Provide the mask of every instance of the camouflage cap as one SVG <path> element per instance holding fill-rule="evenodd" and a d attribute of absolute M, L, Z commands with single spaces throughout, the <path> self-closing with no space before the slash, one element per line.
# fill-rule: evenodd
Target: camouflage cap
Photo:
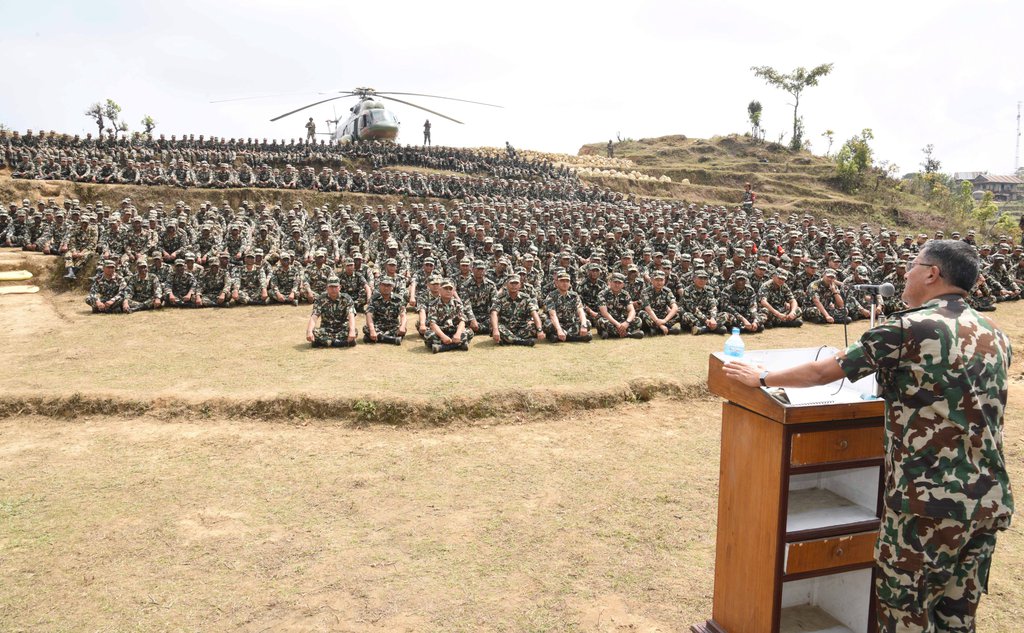
<path fill-rule="evenodd" d="M 834 269 L 828 268 L 823 272 L 823 276 L 826 277 L 835 278 L 837 277 L 837 273 Z"/>
<path fill-rule="evenodd" d="M 104 268 L 109 267 L 114 267 L 116 266 L 116 262 L 114 260 L 110 259 L 105 259 L 107 260 L 103 260 L 102 265 Z"/>
<path fill-rule="evenodd" d="M 384 262 L 385 265 L 393 265 L 397 266 L 399 264 L 398 263 L 397 259 L 393 258 L 387 258 Z"/>
<path fill-rule="evenodd" d="M 176 266 L 181 265 L 179 266 L 184 266 L 186 263 L 184 259 L 175 259 L 174 264 Z M 110 265 L 113 265 L 112 261 Z M 108 260 L 106 261 L 111 261 L 112 260 Z M 106 262 L 104 263 L 106 266 Z"/>
<path fill-rule="evenodd" d="M 510 274 L 506 279 L 506 284 L 521 284 L 522 280 L 519 274 Z"/>
<path fill-rule="evenodd" d="M 707 271 L 703 269 L 697 269 L 694 274 L 694 279 L 701 279 L 699 278 L 708 279 L 709 277 Z"/>
<path fill-rule="evenodd" d="M 788 279 L 790 275 L 789 271 L 784 268 L 780 267 L 775 269 L 774 274 L 782 279 Z"/>
<path fill-rule="evenodd" d="M 332 274 L 328 277 L 326 286 L 340 286 L 340 280 L 337 276 Z"/>
<path fill-rule="evenodd" d="M 617 272 L 610 275 L 609 280 L 622 283 L 625 283 L 626 279 L 622 273 Z"/>
<path fill-rule="evenodd" d="M 251 258 L 255 259 L 255 253 L 252 251 L 248 251 L 244 253 L 244 259 L 248 259 Z"/>
<path fill-rule="evenodd" d="M 482 260 L 475 260 L 472 266 L 476 269 L 485 269 L 486 267 L 486 263 Z"/>
<path fill-rule="evenodd" d="M 280 260 L 287 260 L 292 261 L 293 257 L 292 253 L 289 251 L 285 251 L 280 254 Z"/>
<path fill-rule="evenodd" d="M 741 269 L 736 271 L 733 275 L 733 280 L 739 280 L 741 279 L 747 281 L 749 280 L 749 275 L 746 271 Z"/>
<path fill-rule="evenodd" d="M 427 265 L 436 266 L 436 260 L 432 257 L 428 257 L 423 259 L 423 265 Z"/>
<path fill-rule="evenodd" d="M 660 279 L 665 280 L 666 276 L 665 272 L 658 270 L 652 272 L 650 276 L 652 280 L 656 279 Z"/>
<path fill-rule="evenodd" d="M 556 280 L 571 280 L 571 277 L 568 272 L 564 271 L 560 272 L 556 275 Z"/>
<path fill-rule="evenodd" d="M 380 279 L 379 284 L 384 285 L 395 286 L 396 282 L 394 278 L 390 276 L 385 276 Z"/>
<path fill-rule="evenodd" d="M 187 260 L 193 260 L 193 262 L 196 258 L 196 255 L 192 252 L 187 252 L 184 254 L 184 258 L 187 262 Z"/>
<path fill-rule="evenodd" d="M 148 268 L 149 264 L 145 257 L 139 257 L 135 262 L 137 267 L 143 267 Z"/>

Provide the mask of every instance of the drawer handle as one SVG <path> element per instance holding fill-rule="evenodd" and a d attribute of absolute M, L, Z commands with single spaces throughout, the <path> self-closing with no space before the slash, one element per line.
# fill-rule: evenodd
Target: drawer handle
<path fill-rule="evenodd" d="M 838 442 L 838 446 L 839 450 L 846 450 L 849 446 L 849 442 L 847 439 L 843 439 Z"/>
<path fill-rule="evenodd" d="M 835 558 L 840 558 L 844 555 L 844 551 L 842 547 L 837 547 L 834 553 Z"/>

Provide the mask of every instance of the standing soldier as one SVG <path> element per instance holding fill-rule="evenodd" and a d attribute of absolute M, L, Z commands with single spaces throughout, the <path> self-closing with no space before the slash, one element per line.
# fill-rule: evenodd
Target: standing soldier
<path fill-rule="evenodd" d="M 431 124 L 428 118 L 424 123 L 423 130 L 424 139 L 423 146 L 431 146 Z"/>
<path fill-rule="evenodd" d="M 305 128 L 307 132 L 306 137 L 307 142 L 315 142 L 316 126 L 312 117 L 310 117 L 305 125 Z"/>
<path fill-rule="evenodd" d="M 313 305 L 311 314 L 307 327 L 306 339 L 315 347 L 354 347 L 356 338 L 355 311 L 350 297 L 340 291 L 340 280 L 333 276 L 328 279 L 326 293 L 317 298 Z"/>

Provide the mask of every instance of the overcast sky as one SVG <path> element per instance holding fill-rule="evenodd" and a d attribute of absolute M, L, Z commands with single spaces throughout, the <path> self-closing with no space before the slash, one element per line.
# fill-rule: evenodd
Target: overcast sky
<path fill-rule="evenodd" d="M 983 170 L 1008 174 L 1014 167 L 1017 103 L 1024 98 L 1023 2 L 929 2 L 787 3 L 728 1 L 704 2 L 423 2 L 387 1 L 350 3 L 280 0 L 142 2 L 1 2 L 6 88 L 0 102 L 0 122 L 14 129 L 41 129 L 83 133 L 96 129 L 83 112 L 91 102 L 113 97 L 133 130 L 146 113 L 158 120 L 157 132 L 286 138 L 301 135 L 307 116 L 313 116 L 322 131 L 334 111 L 329 103 L 271 124 L 269 118 L 322 98 L 318 93 L 368 86 L 381 90 L 428 93 L 502 104 L 502 110 L 425 98 L 408 99 L 466 122 L 461 126 L 401 104 L 392 108 L 403 124 L 399 142 L 420 142 L 423 119 L 432 119 L 434 143 L 465 146 L 502 145 L 574 153 L 585 143 L 676 134 L 702 138 L 747 130 L 747 102 L 757 98 L 764 106 L 763 122 L 770 140 L 791 129 L 790 97 L 753 76 L 750 66 L 769 65 L 782 70 L 834 62 L 834 72 L 802 95 L 801 112 L 816 154 L 827 149 L 821 132 L 834 129 L 838 143 L 866 127 L 874 130 L 877 157 L 897 163 L 903 172 L 919 169 L 922 147 L 931 142 L 944 170 Z M 306 93 L 218 104 L 210 100 L 279 93 Z M 352 102 L 341 100 L 336 111 L 344 113 Z"/>

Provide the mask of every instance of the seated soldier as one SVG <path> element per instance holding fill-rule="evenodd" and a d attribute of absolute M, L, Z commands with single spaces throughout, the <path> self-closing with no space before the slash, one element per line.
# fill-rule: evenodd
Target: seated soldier
<path fill-rule="evenodd" d="M 266 276 L 262 267 L 256 264 L 255 252 L 249 251 L 244 254 L 244 265 L 237 273 L 232 299 L 238 305 L 266 305 L 269 301 Z"/>
<path fill-rule="evenodd" d="M 602 338 L 627 338 L 642 339 L 644 335 L 634 309 L 631 297 L 625 289 L 626 277 L 621 273 L 611 273 L 608 287 L 601 292 L 598 303 L 600 318 L 598 322 L 598 330 Z"/>
<path fill-rule="evenodd" d="M 406 333 L 406 319 L 405 300 L 394 291 L 396 283 L 392 277 L 385 276 L 380 279 L 378 291 L 373 294 L 366 310 L 366 323 L 363 328 L 365 343 L 388 343 L 401 346 L 402 340 Z"/>
<path fill-rule="evenodd" d="M 851 319 L 847 313 L 845 301 L 842 296 L 841 284 L 837 283 L 835 271 L 828 269 L 824 273 L 822 278 L 811 283 L 808 289 L 808 297 L 812 303 L 813 307 L 805 312 L 805 318 L 813 322 L 830 324 L 835 323 L 850 323 Z"/>
<path fill-rule="evenodd" d="M 777 268 L 773 274 L 772 278 L 761 286 L 760 313 L 761 320 L 767 328 L 782 327 L 799 327 L 803 324 L 801 318 L 802 312 L 798 305 L 794 294 L 786 282 L 789 276 L 789 272 L 782 268 Z"/>
<path fill-rule="evenodd" d="M 592 336 L 589 331 L 589 323 L 583 305 L 578 293 L 570 289 L 571 278 L 568 272 L 563 271 L 557 274 L 554 290 L 548 294 L 545 303 L 549 319 L 549 323 L 545 330 L 546 339 L 551 342 L 569 341 L 574 342 L 591 342 Z"/>
<path fill-rule="evenodd" d="M 424 336 L 424 341 L 427 347 L 435 353 L 457 350 L 468 351 L 468 343 L 473 337 L 472 331 L 468 329 L 463 304 L 455 295 L 454 283 L 449 278 L 439 282 L 438 298 L 431 301 L 426 310 L 426 318 L 427 330 Z"/>
<path fill-rule="evenodd" d="M 643 291 L 641 304 L 643 312 L 639 314 L 645 330 L 648 334 L 657 335 L 673 335 L 682 333 L 678 327 L 680 320 L 678 306 L 674 294 L 666 286 L 666 273 L 661 270 L 655 270 L 650 274 L 651 286 Z"/>
<path fill-rule="evenodd" d="M 195 295 L 195 307 L 226 307 L 230 305 L 233 282 L 229 274 L 222 265 L 222 261 L 226 263 L 228 259 L 226 255 L 222 258 L 209 257 L 207 266 L 197 281 L 197 289 Z"/>
<path fill-rule="evenodd" d="M 276 303 L 289 303 L 297 307 L 302 287 L 302 275 L 300 267 L 292 266 L 293 257 L 291 252 L 285 250 L 280 256 L 279 263 L 270 277 L 268 293 L 272 301 Z"/>
<path fill-rule="evenodd" d="M 695 335 L 710 333 L 724 334 L 728 331 L 724 323 L 725 315 L 718 310 L 718 301 L 715 290 L 709 285 L 709 276 L 705 268 L 698 268 L 694 273 L 690 286 L 683 289 L 679 303 L 681 311 L 681 327 L 689 329 Z"/>
<path fill-rule="evenodd" d="M 91 286 L 90 291 L 85 301 L 91 306 L 94 313 L 122 313 L 124 294 L 126 284 L 125 280 L 116 270 L 116 263 L 110 259 L 103 261 L 102 273 L 96 277 Z"/>
<path fill-rule="evenodd" d="M 194 294 L 196 290 L 196 281 L 194 275 L 186 269 L 186 263 L 184 259 L 176 259 L 173 271 L 169 276 L 165 289 L 165 302 L 168 306 L 183 307 L 194 307 Z"/>
<path fill-rule="evenodd" d="M 161 283 L 158 277 L 149 271 L 149 264 L 144 256 L 139 256 L 136 265 L 136 274 L 127 282 L 124 295 L 122 310 L 127 313 L 146 310 L 159 309 L 162 305 L 161 299 L 163 295 Z"/>
<path fill-rule="evenodd" d="M 527 294 L 522 292 L 522 281 L 518 274 L 508 275 L 506 282 L 507 292 L 498 296 L 491 307 L 490 317 L 492 337 L 497 344 L 504 345 L 514 345 L 533 346 L 537 337 L 544 338 L 536 304 Z"/>
<path fill-rule="evenodd" d="M 417 313 L 418 313 L 417 330 L 421 337 L 426 338 L 429 331 L 428 307 L 432 303 L 440 298 L 441 283 L 442 279 L 439 275 L 432 275 L 424 281 L 426 292 L 421 294 L 421 298 L 418 302 Z"/>
<path fill-rule="evenodd" d="M 738 271 L 732 275 L 732 283 L 727 286 L 722 294 L 721 310 L 729 315 L 725 323 L 726 327 L 738 327 L 742 330 L 753 333 L 761 332 L 764 328 L 758 309 L 758 299 L 757 292 L 748 286 L 749 277 L 746 271 Z"/>
<path fill-rule="evenodd" d="M 307 327 L 306 339 L 315 347 L 355 347 L 356 332 L 355 321 L 355 309 L 351 298 L 340 291 L 340 281 L 335 275 L 329 278 L 325 294 L 318 297 L 313 304 L 312 311 Z"/>

